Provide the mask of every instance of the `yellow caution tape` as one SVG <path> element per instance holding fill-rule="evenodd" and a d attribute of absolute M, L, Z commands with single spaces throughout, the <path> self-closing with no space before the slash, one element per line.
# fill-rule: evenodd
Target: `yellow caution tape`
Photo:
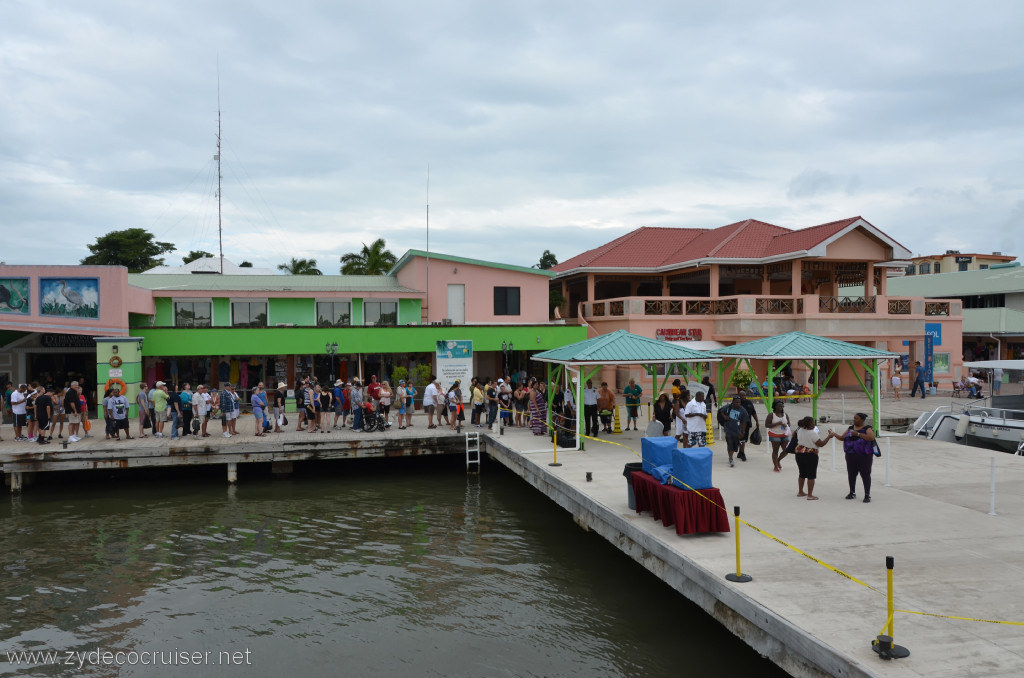
<path fill-rule="evenodd" d="M 1007 625 L 1024 626 L 1024 622 L 1006 621 L 966 617 L 960 616 L 946 615 L 901 609 L 897 609 L 893 612 L 898 612 L 917 615 L 966 621 L 970 621 L 997 624 Z"/>

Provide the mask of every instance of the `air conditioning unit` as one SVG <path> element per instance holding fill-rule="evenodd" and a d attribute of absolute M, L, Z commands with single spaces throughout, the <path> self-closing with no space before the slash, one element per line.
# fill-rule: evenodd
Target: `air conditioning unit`
<path fill-rule="evenodd" d="M 453 321 L 449 318 L 445 318 L 443 321 L 443 326 L 451 326 Z"/>
<path fill-rule="evenodd" d="M 277 323 L 276 322 L 275 327 L 295 327 L 295 323 Z"/>

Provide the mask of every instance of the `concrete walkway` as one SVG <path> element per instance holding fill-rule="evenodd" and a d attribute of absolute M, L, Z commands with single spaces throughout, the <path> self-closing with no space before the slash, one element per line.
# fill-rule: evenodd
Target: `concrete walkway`
<path fill-rule="evenodd" d="M 895 608 L 947 615 L 1024 622 L 1024 457 L 898 436 L 881 443 L 890 465 L 890 487 L 885 487 L 885 457 L 875 460 L 871 504 L 863 504 L 860 484 L 856 502 L 843 499 L 849 489 L 841 447 L 837 449 L 835 472 L 829 447 L 821 454 L 816 503 L 796 497 L 796 467 L 791 457 L 783 461 L 783 473 L 773 473 L 769 454 L 762 448 L 747 451 L 749 461 L 729 469 L 723 442 L 715 442 L 714 485 L 720 488 L 731 515 L 733 505 L 741 506 L 744 520 L 876 588 L 878 594 L 747 528 L 742 528 L 742 570 L 755 578 L 749 584 L 729 584 L 721 576 L 735 570 L 734 534 L 678 537 L 673 529 L 628 509 L 623 464 L 639 459 L 631 450 L 606 442 L 588 441 L 586 452 L 558 451 L 559 467 L 551 467 L 551 442 L 522 430 L 509 429 L 495 442 L 516 451 L 537 485 L 549 485 L 549 492 L 579 493 L 609 517 L 626 521 L 715 583 L 693 597 L 742 595 L 751 610 L 766 609 L 772 614 L 752 613 L 755 623 L 771 631 L 775 614 L 814 642 L 789 650 L 821 655 L 822 674 L 951 677 L 1024 675 L 1024 627 L 896 613 L 895 642 L 912 650 L 909 658 L 883 663 L 869 645 L 885 624 L 885 556 L 895 556 Z M 796 675 L 815 675 L 814 671 L 787 659 L 787 649 L 746 640 Z M 601 436 L 639 452 L 641 432 Z M 997 468 L 996 516 L 988 515 L 991 459 Z M 652 565 L 641 552 L 630 554 L 668 582 L 680 573 L 662 570 L 664 563 Z M 737 609 L 711 606 L 702 604 L 732 629 L 727 617 Z"/>

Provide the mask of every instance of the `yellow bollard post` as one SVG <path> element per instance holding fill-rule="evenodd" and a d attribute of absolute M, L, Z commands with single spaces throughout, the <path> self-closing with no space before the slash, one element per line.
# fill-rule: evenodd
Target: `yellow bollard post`
<path fill-rule="evenodd" d="M 714 438 L 712 422 L 712 418 L 710 415 L 706 420 L 706 445 L 710 446 L 714 444 Z"/>
<path fill-rule="evenodd" d="M 740 546 L 740 526 L 739 522 L 740 506 L 734 506 L 734 523 L 736 558 L 736 569 L 735 573 L 730 573 L 724 576 L 729 581 L 739 583 L 743 583 L 752 581 L 752 576 L 742 573 L 741 567 Z"/>
<path fill-rule="evenodd" d="M 557 461 L 557 450 L 558 446 L 557 439 L 557 427 L 553 427 L 553 435 L 554 449 L 553 462 L 548 464 L 550 465 L 548 466 L 557 467 L 562 465 Z"/>
<path fill-rule="evenodd" d="M 887 624 L 885 629 L 887 634 L 878 636 L 872 643 L 873 650 L 883 659 L 904 658 L 910 656 L 910 651 L 905 647 L 893 643 L 894 633 L 893 619 L 894 615 L 893 592 L 893 579 L 894 557 L 886 556 L 887 580 Z"/>
<path fill-rule="evenodd" d="M 613 434 L 622 434 L 619 412 L 619 405 L 614 406 L 613 421 Z"/>

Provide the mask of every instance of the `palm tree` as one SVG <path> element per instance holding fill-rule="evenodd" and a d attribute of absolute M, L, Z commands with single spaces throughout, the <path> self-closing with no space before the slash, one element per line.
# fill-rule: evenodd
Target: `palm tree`
<path fill-rule="evenodd" d="M 322 273 L 316 266 L 317 264 L 316 259 L 300 259 L 292 258 L 290 262 L 285 264 L 280 264 L 277 268 L 287 274 L 294 275 L 322 275 Z"/>
<path fill-rule="evenodd" d="M 386 243 L 383 238 L 379 238 L 368 247 L 364 242 L 361 253 L 348 253 L 339 257 L 342 264 L 341 271 L 342 275 L 384 275 L 396 264 L 397 260 L 396 256 L 386 248 Z"/>

